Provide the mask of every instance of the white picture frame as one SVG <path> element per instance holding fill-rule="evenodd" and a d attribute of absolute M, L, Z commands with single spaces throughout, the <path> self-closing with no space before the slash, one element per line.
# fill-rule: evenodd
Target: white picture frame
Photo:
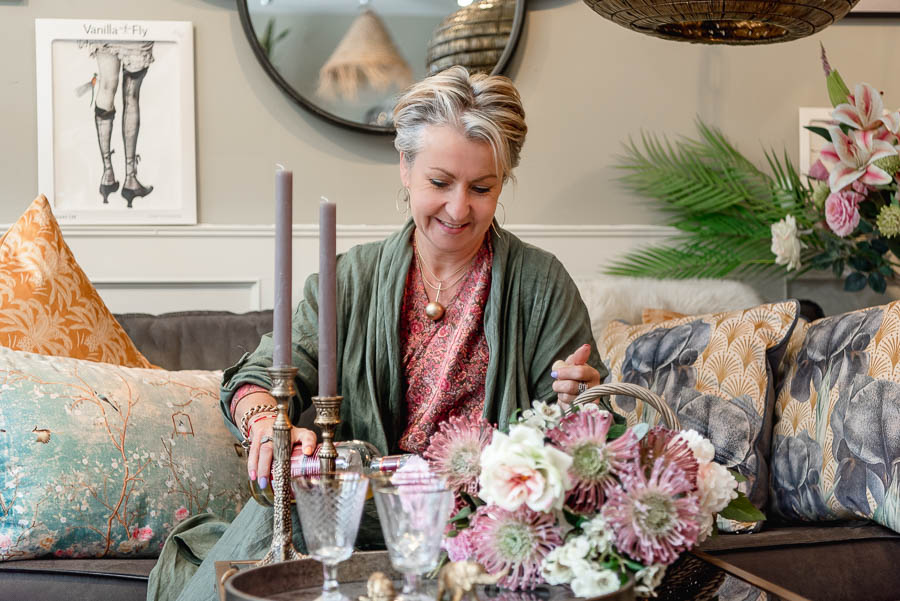
<path fill-rule="evenodd" d="M 804 177 L 808 175 L 811 166 L 817 158 L 823 146 L 829 142 L 815 133 L 808 130 L 806 126 L 826 127 L 834 123 L 832 116 L 833 108 L 829 107 L 799 107 L 799 157 L 798 166 L 800 175 Z"/>
<path fill-rule="evenodd" d="M 38 169 L 39 191 L 48 198 L 58 221 L 68 224 L 100 225 L 197 224 L 194 100 L 193 31 L 191 22 L 88 19 L 35 19 L 36 58 Z M 98 98 L 108 106 L 112 97 L 112 109 L 97 104 Z"/>
<path fill-rule="evenodd" d="M 881 17 L 885 16 L 900 15 L 900 4 L 895 0 L 860 0 L 856 6 L 852 8 L 849 14 L 851 16 L 876 16 Z"/>

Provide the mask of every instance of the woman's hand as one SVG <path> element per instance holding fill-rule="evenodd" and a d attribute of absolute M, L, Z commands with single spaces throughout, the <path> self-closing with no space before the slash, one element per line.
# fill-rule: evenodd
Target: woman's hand
<path fill-rule="evenodd" d="M 579 384 L 585 384 L 587 389 L 600 384 L 601 380 L 599 372 L 587 364 L 591 349 L 590 344 L 584 344 L 573 353 L 564 361 L 558 360 L 553 364 L 551 376 L 556 380 L 553 384 L 553 390 L 558 393 L 558 402 L 565 411 L 569 406 L 579 392 Z"/>
<path fill-rule="evenodd" d="M 271 468 L 273 456 L 273 445 L 272 440 L 275 415 L 254 422 L 250 430 L 251 445 L 247 465 L 249 478 L 257 481 L 260 488 L 266 488 L 271 477 Z M 316 434 L 310 430 L 291 426 L 291 448 L 301 444 L 304 455 L 312 455 L 316 446 Z M 261 441 L 267 437 L 270 439 L 262 445 Z"/>

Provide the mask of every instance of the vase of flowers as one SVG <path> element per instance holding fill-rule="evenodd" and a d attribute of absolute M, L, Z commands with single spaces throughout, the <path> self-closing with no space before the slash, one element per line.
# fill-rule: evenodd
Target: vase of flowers
<path fill-rule="evenodd" d="M 900 201 L 898 197 L 900 112 L 886 110 L 881 94 L 871 84 L 857 83 L 852 92 L 828 60 L 823 46 L 821 56 L 829 99 L 834 107 L 830 126 L 806 128 L 828 141 L 807 174 L 798 173 L 786 153 L 766 152 L 770 173 L 757 168 L 716 129 L 699 122 L 700 138 L 673 141 L 644 134 L 641 146 L 630 141 L 618 165 L 624 172 L 622 180 L 630 189 L 653 198 L 671 217 L 668 223 L 678 231 L 672 242 L 630 253 L 607 269 L 614 275 L 662 277 L 719 277 L 765 273 L 798 276 L 812 269 L 829 270 L 844 281 L 845 291 L 859 291 L 867 286 L 882 294 L 900 266 Z"/>
<path fill-rule="evenodd" d="M 460 416 L 443 423 L 424 454 L 431 470 L 445 478 L 456 493 L 456 511 L 443 543 L 450 561 L 475 560 L 490 573 L 508 573 L 499 586 L 511 589 L 531 589 L 542 584 L 568 585 L 576 597 L 599 597 L 631 586 L 638 595 L 650 595 L 662 580 L 667 566 L 713 532 L 715 515 L 742 520 L 759 520 L 764 518 L 737 489 L 737 477 L 715 461 L 712 443 L 694 431 L 679 431 L 676 416 L 655 393 L 634 385 L 606 384 L 583 393 L 565 415 L 559 405 L 536 402 L 510 425 L 508 432 L 501 432 L 480 418 Z M 615 415 L 602 397 L 612 393 L 636 396 L 656 407 L 670 426 L 639 424 L 628 428 L 623 417 Z"/>

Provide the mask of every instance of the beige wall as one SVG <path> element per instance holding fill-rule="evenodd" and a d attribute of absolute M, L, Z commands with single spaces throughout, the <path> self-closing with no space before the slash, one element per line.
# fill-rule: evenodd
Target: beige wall
<path fill-rule="evenodd" d="M 611 164 L 624 139 L 643 130 L 673 134 L 691 133 L 696 114 L 719 126 L 752 158 L 761 160 L 763 144 L 797 154 L 797 107 L 827 104 L 818 57 L 818 42 L 826 43 L 832 62 L 849 82 L 868 81 L 884 90 L 890 106 L 900 106 L 900 20 L 839 24 L 812 38 L 788 44 L 745 48 L 711 47 L 666 42 L 629 32 L 595 15 L 579 0 L 531 0 L 522 39 L 510 70 L 525 100 L 531 130 L 518 173 L 518 185 L 504 191 L 507 220 L 513 223 L 593 224 L 658 223 L 661 218 L 618 187 Z M 279 91 L 258 65 L 243 34 L 233 0 L 0 0 L 0 149 L 0 224 L 13 221 L 37 192 L 34 39 L 34 18 L 108 18 L 190 20 L 195 30 L 198 209 L 200 223 L 251 224 L 272 222 L 272 170 L 275 162 L 287 163 L 295 172 L 297 223 L 314 222 L 314 200 L 323 194 L 341 203 L 340 222 L 362 224 L 395 224 L 394 199 L 399 185 L 394 152 L 388 138 L 353 132 L 335 126 L 296 106 Z"/>

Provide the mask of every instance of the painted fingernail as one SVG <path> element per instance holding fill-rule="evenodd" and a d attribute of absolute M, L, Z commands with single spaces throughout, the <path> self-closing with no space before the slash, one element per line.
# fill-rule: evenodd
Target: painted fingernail
<path fill-rule="evenodd" d="M 267 487 L 268 483 L 268 479 L 265 477 L 260 477 L 258 481 L 259 486 L 261 489 L 265 489 Z"/>
<path fill-rule="evenodd" d="M 251 471 L 249 474 L 249 477 L 251 481 L 256 480 L 256 473 L 255 471 Z"/>
<path fill-rule="evenodd" d="M 555 379 L 558 378 L 558 372 L 556 371 L 551 371 L 550 376 Z"/>
<path fill-rule="evenodd" d="M 314 450 L 315 449 L 311 446 L 305 446 L 303 450 L 305 455 L 312 455 Z"/>

